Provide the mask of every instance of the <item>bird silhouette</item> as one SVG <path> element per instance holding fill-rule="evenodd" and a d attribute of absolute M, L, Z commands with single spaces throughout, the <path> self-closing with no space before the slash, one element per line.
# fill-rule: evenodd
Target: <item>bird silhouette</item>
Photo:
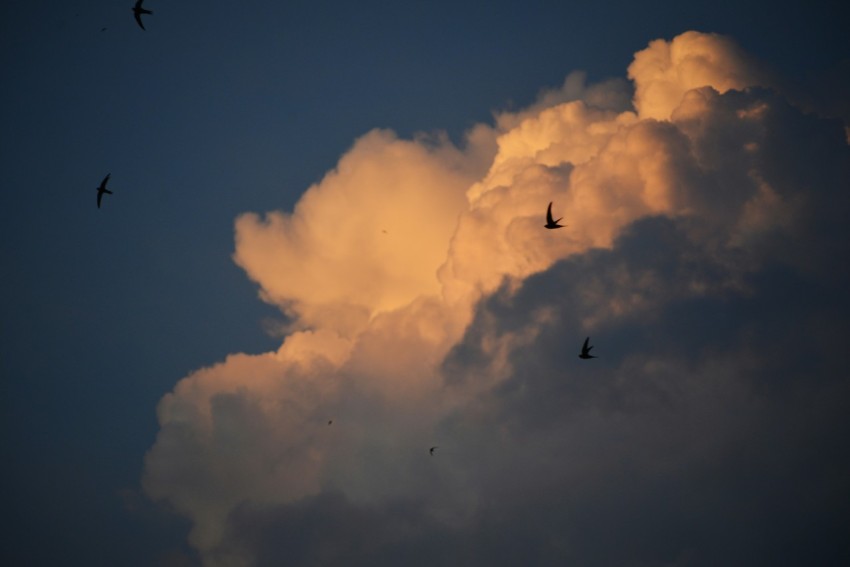
<path fill-rule="evenodd" d="M 112 194 L 112 191 L 106 189 L 106 185 L 110 177 L 111 173 L 103 179 L 100 185 L 97 189 L 98 192 L 97 197 L 97 207 L 100 208 L 101 206 L 102 197 L 104 193 L 108 194 Z"/>
<path fill-rule="evenodd" d="M 561 228 L 565 226 L 558 224 L 563 217 L 553 221 L 552 210 L 552 202 L 550 202 L 548 206 L 547 213 L 547 220 L 546 225 L 543 226 L 548 229 L 552 229 Z"/>
<path fill-rule="evenodd" d="M 598 358 L 595 356 L 590 354 L 590 350 L 594 347 L 589 345 L 589 337 L 587 337 L 584 342 L 581 352 L 578 356 L 582 359 L 587 359 Z"/>
<path fill-rule="evenodd" d="M 149 10 L 142 8 L 142 4 L 144 0 L 137 0 L 133 8 L 132 9 L 136 20 L 141 29 L 145 30 L 141 17 L 142 14 L 153 14 L 153 12 Z"/>
<path fill-rule="evenodd" d="M 435 446 L 434 446 L 429 449 L 429 452 L 432 457 L 434 455 L 434 451 L 439 447 Z"/>
<path fill-rule="evenodd" d="M 330 426 L 333 422 L 333 420 L 329 420 L 326 424 Z"/>

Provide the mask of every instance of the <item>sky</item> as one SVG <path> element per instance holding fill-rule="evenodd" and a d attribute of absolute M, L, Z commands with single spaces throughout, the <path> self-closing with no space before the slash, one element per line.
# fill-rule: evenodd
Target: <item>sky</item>
<path fill-rule="evenodd" d="M 848 216 L 850 204 L 850 49 L 839 2 L 415 2 L 146 2 L 145 32 L 132 20 L 131 3 L 94 0 L 78 6 L 47 0 L 9 3 L 0 26 L 0 266 L 0 398 L 3 505 L 10 522 L 0 552 L 3 565 L 247 566 L 252 565 L 846 565 L 850 560 L 850 449 Z M 97 209 L 95 189 L 108 172 L 111 193 Z M 544 230 L 547 203 L 566 228 Z M 598 359 L 576 357 L 587 336 Z"/>

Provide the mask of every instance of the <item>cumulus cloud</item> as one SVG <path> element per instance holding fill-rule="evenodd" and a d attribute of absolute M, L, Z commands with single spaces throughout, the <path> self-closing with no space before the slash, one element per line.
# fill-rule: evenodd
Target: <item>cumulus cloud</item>
<path fill-rule="evenodd" d="M 236 221 L 236 262 L 260 285 L 265 299 L 284 307 L 303 325 L 334 329 L 344 333 L 361 328 L 375 313 L 401 308 L 419 296 L 436 294 L 440 286 L 435 273 L 445 256 L 445 244 L 453 232 L 456 218 L 464 205 L 464 191 L 474 179 L 477 167 L 444 139 L 407 141 L 397 139 L 391 132 L 375 130 L 362 137 L 323 180 L 307 190 L 291 215 L 273 211 L 263 218 L 247 213 Z"/>
<path fill-rule="evenodd" d="M 650 42 L 649 47 L 637 53 L 628 70 L 629 78 L 634 81 L 635 89 L 634 105 L 641 118 L 668 119 L 673 111 L 678 107 L 685 93 L 693 89 L 708 86 L 722 94 L 732 89 L 739 90 L 749 86 L 769 84 L 770 80 L 760 69 L 760 65 L 739 48 L 731 39 L 718 35 L 688 31 L 676 37 L 672 41 L 658 40 Z"/>
<path fill-rule="evenodd" d="M 850 363 L 841 343 L 848 334 L 847 272 L 850 159 L 844 124 L 794 107 L 729 38 L 689 31 L 669 41 L 657 40 L 636 55 L 627 73 L 635 88 L 632 105 L 621 79 L 588 86 L 581 74 L 571 74 L 560 89 L 544 92 L 534 105 L 473 128 L 460 148 L 439 135 L 405 140 L 380 129 L 362 136 L 321 181 L 309 188 L 291 213 L 246 214 L 236 220 L 236 261 L 259 286 L 262 299 L 278 306 L 293 322 L 276 352 L 235 356 L 185 377 L 158 405 L 160 434 L 145 459 L 144 489 L 193 522 L 190 540 L 207 565 L 581 564 L 585 565 L 838 564 L 850 556 L 841 534 L 850 501 L 843 479 L 850 463 L 841 435 L 847 426 Z M 549 232 L 542 227 L 549 200 L 568 228 Z M 578 361 L 578 346 L 592 334 L 599 360 Z"/>

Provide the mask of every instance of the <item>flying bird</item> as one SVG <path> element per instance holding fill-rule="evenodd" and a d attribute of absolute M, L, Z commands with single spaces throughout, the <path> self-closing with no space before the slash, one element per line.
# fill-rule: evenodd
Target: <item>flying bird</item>
<path fill-rule="evenodd" d="M 333 420 L 329 420 L 327 423 L 328 427 L 329 426 L 333 423 Z"/>
<path fill-rule="evenodd" d="M 598 358 L 595 356 L 590 354 L 590 350 L 594 347 L 589 345 L 589 337 L 587 337 L 584 342 L 581 352 L 578 356 L 582 359 L 587 359 Z"/>
<path fill-rule="evenodd" d="M 434 451 L 439 447 L 435 446 L 434 446 L 429 449 L 429 452 L 432 457 L 434 455 Z"/>
<path fill-rule="evenodd" d="M 553 221 L 552 210 L 552 202 L 550 202 L 548 206 L 547 213 L 547 220 L 545 228 L 550 229 L 554 229 L 566 226 L 558 224 L 563 217 Z"/>
<path fill-rule="evenodd" d="M 107 189 L 106 190 L 106 186 L 111 174 L 110 172 L 103 180 L 100 185 L 97 189 L 98 192 L 97 197 L 97 205 L 99 209 L 101 206 L 102 197 L 104 193 L 111 194 L 113 192 Z"/>
<path fill-rule="evenodd" d="M 137 0 L 133 8 L 132 9 L 136 20 L 141 29 L 145 30 L 141 17 L 142 14 L 153 14 L 153 12 L 149 10 L 142 8 L 142 4 L 144 0 Z"/>

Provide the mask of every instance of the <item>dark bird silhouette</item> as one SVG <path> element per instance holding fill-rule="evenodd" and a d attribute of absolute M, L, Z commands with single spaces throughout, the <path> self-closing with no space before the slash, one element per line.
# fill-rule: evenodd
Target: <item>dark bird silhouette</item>
<path fill-rule="evenodd" d="M 328 425 L 330 426 L 333 422 L 333 420 L 329 420 L 327 424 Z"/>
<path fill-rule="evenodd" d="M 429 449 L 429 452 L 432 457 L 434 455 L 434 451 L 439 447 L 435 446 L 434 446 Z"/>
<path fill-rule="evenodd" d="M 547 213 L 547 220 L 545 228 L 550 229 L 554 229 L 566 226 L 558 224 L 562 219 L 563 217 L 553 221 L 552 210 L 552 202 L 550 202 L 548 206 Z"/>
<path fill-rule="evenodd" d="M 587 359 L 598 358 L 595 356 L 590 354 L 590 350 L 594 347 L 589 345 L 589 337 L 587 337 L 584 342 L 581 352 L 578 356 L 582 359 Z"/>
<path fill-rule="evenodd" d="M 142 4 L 144 0 L 137 0 L 133 8 L 132 9 L 136 20 L 141 29 L 145 30 L 141 17 L 142 14 L 153 14 L 153 12 L 149 10 L 142 8 Z"/>
<path fill-rule="evenodd" d="M 108 28 L 104 27 L 99 31 L 103 32 L 107 30 L 107 29 Z"/>
<path fill-rule="evenodd" d="M 97 205 L 99 209 L 101 206 L 102 197 L 104 193 L 108 194 L 112 194 L 112 191 L 106 189 L 106 186 L 111 174 L 107 174 L 107 175 L 102 181 L 100 185 L 97 189 L 98 192 L 97 197 Z"/>

